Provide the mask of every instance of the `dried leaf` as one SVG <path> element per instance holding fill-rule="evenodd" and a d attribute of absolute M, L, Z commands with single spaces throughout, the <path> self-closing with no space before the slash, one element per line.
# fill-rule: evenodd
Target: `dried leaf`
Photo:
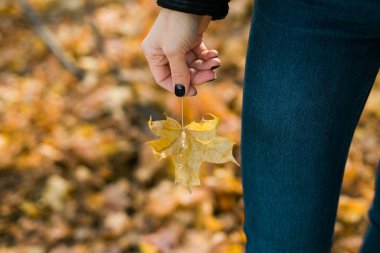
<path fill-rule="evenodd" d="M 183 128 L 176 120 L 166 115 L 166 120 L 152 121 L 151 116 L 148 125 L 153 133 L 162 138 L 147 142 L 152 148 L 154 156 L 157 160 L 164 158 L 170 155 L 174 158 L 175 168 L 175 183 L 179 183 L 183 186 L 187 188 L 190 194 L 192 186 L 200 185 L 199 172 L 200 165 L 203 161 L 218 164 L 230 161 L 240 166 L 233 156 L 232 152 L 233 144 L 237 144 L 236 143 L 216 134 L 216 129 L 220 122 L 220 118 L 208 112 L 214 119 L 206 119 L 202 118 L 201 122 L 192 122 Z"/>

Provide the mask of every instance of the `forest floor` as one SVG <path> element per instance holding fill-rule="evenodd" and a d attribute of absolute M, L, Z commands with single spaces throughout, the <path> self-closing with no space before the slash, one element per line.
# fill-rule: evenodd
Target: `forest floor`
<path fill-rule="evenodd" d="M 25 1 L 2 0 L 0 7 L 0 253 L 132 253 L 136 252 L 151 253 L 243 253 L 246 240 L 243 230 L 244 215 L 242 198 L 241 169 L 232 163 L 220 164 L 201 164 L 201 186 L 195 187 L 191 196 L 183 187 L 174 184 L 174 169 L 171 159 L 155 161 L 151 149 L 143 143 L 154 138 L 147 125 L 150 114 L 154 119 L 163 118 L 163 112 L 180 119 L 180 100 L 155 84 L 140 48 L 141 42 L 154 21 L 158 8 L 152 0 L 110 0 L 84 1 L 32 0 L 28 2 L 35 12 L 28 10 Z M 217 132 L 238 143 L 233 152 L 239 161 L 242 91 L 245 57 L 252 6 L 251 1 L 235 0 L 230 2 L 230 12 L 225 20 L 212 23 L 205 37 L 206 44 L 218 50 L 223 65 L 217 71 L 218 79 L 199 88 L 197 97 L 185 98 L 185 122 L 198 121 L 207 113 L 223 116 Z M 354 136 L 347 162 L 335 230 L 334 253 L 357 253 L 368 223 L 367 212 L 373 198 L 374 176 L 380 155 L 380 80 L 378 79 L 371 93 Z M 52 54 L 49 44 L 57 53 Z"/>

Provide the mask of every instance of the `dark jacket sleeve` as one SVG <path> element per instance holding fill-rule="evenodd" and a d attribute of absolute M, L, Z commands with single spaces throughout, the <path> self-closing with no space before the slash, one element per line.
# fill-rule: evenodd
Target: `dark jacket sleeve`
<path fill-rule="evenodd" d="M 223 19 L 227 16 L 229 9 L 229 4 L 228 6 L 230 0 L 157 0 L 157 5 L 165 8 L 183 12 L 195 14 L 200 15 L 208 15 L 212 16 L 212 20 L 216 20 Z"/>

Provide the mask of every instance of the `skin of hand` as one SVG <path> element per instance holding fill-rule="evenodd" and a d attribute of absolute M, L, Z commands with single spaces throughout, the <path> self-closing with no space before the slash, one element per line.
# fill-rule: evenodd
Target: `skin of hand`
<path fill-rule="evenodd" d="M 146 37 L 144 39 L 141 44 L 141 49 L 147 60 L 153 76 L 158 85 L 175 94 L 175 84 L 183 84 L 185 87 L 184 95 L 195 96 L 197 93 L 195 86 L 216 79 L 216 75 L 213 70 L 221 65 L 221 61 L 218 57 L 218 52 L 215 50 L 208 50 L 203 41 L 203 34 L 206 30 L 211 20 L 211 16 L 207 15 L 198 15 L 161 8 L 158 16 Z"/>

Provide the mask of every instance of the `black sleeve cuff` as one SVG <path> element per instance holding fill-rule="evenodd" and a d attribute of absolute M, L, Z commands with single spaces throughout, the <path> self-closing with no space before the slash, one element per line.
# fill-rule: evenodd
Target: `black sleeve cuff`
<path fill-rule="evenodd" d="M 212 16 L 212 20 L 217 20 L 224 19 L 227 15 L 229 10 L 229 6 L 228 4 L 230 0 L 157 0 L 157 5 L 169 9 L 199 15 L 208 15 Z"/>

